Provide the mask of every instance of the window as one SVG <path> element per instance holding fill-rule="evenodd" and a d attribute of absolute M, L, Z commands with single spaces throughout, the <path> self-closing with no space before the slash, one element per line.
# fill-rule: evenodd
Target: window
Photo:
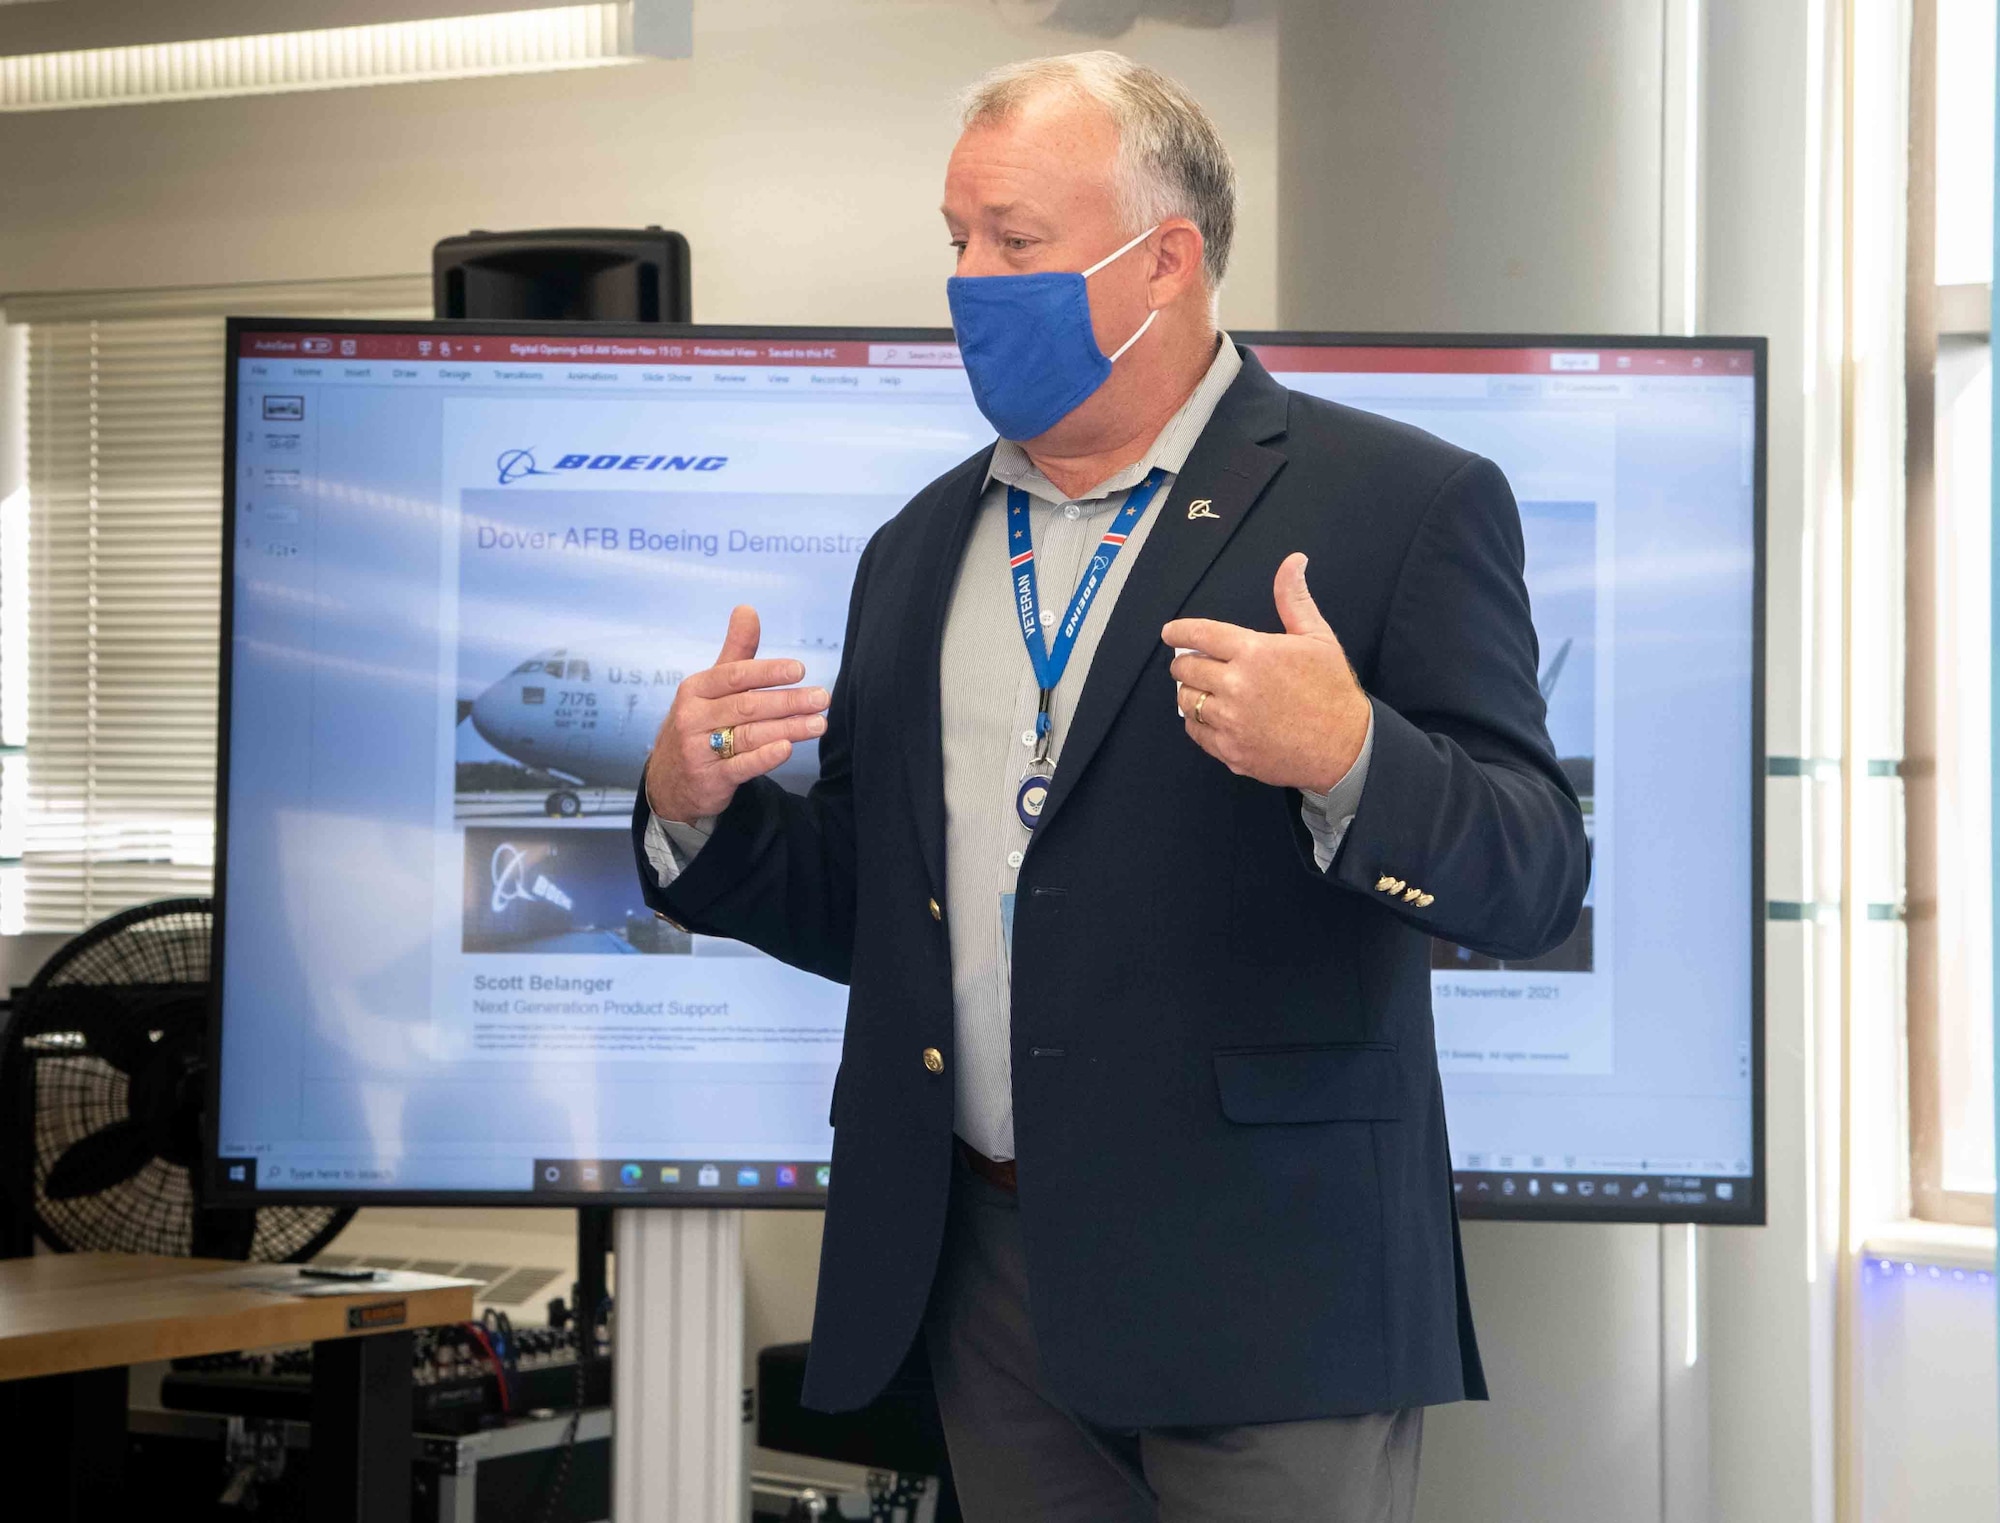
<path fill-rule="evenodd" d="M 26 620 L 0 618 L 0 690 L 12 694 L 25 679 L 25 769 L 0 760 L 0 841 L 17 828 L 21 861 L 14 902 L 0 907 L 7 929 L 71 931 L 147 898 L 208 892 L 212 874 L 225 312 L 325 315 L 428 315 L 428 280 L 387 280 L 5 299 L 6 321 L 26 325 L 26 534 L 9 538 L 0 516 L 0 594 L 25 582 Z M 24 538 L 27 576 L 17 575 Z M 0 701 L 0 726 L 14 706 Z"/>
<path fill-rule="evenodd" d="M 1990 323 L 1994 208 L 1995 0 L 1933 0 L 1913 12 L 1907 331 L 1908 425 L 1908 620 L 1906 703 L 1910 1191 L 1913 1214 L 1945 1222 L 1991 1223 L 1994 1191 L 1993 1032 L 1991 465 L 1992 379 Z"/>

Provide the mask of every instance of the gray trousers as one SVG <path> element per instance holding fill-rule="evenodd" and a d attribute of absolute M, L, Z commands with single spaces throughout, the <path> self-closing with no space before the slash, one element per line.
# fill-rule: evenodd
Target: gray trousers
<path fill-rule="evenodd" d="M 1421 1408 L 1340 1418 L 1228 1427 L 1122 1430 L 1102 1428 L 1069 1410 L 1045 1384 L 1029 1318 L 1025 1264 L 1016 1200 L 956 1159 L 945 1246 L 926 1321 L 926 1338 L 954 1475 L 967 1523 L 1410 1523 L 1414 1513 L 1423 1414 Z"/>

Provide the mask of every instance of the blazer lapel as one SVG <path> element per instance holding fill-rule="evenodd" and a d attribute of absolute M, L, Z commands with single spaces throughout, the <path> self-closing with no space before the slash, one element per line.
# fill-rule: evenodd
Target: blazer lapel
<path fill-rule="evenodd" d="M 945 880 L 945 824 L 940 695 L 942 638 L 952 591 L 988 475 L 992 453 L 991 446 L 967 464 L 959 479 L 942 488 L 922 527 L 913 572 L 910 628 L 901 653 L 899 690 L 910 714 L 910 731 L 903 747 L 914 818 L 933 893 L 942 893 Z"/>
<path fill-rule="evenodd" d="M 1087 767 L 1148 662 L 1164 651 L 1159 629 L 1176 614 L 1286 460 L 1282 453 L 1260 442 L 1283 433 L 1290 397 L 1246 351 L 1243 368 L 1195 445 L 1166 499 L 1153 509 L 1162 517 L 1155 523 L 1113 607 L 1058 756 L 1052 787 L 1035 832 L 1042 837 Z"/>

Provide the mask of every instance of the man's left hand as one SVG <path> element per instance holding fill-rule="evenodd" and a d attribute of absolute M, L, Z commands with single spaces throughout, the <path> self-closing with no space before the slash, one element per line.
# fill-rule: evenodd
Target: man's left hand
<path fill-rule="evenodd" d="M 1164 643 L 1196 652 L 1175 657 L 1170 670 L 1181 685 L 1177 701 L 1189 738 L 1235 773 L 1273 785 L 1327 793 L 1347 774 L 1365 744 L 1371 708 L 1340 642 L 1312 599 L 1305 580 L 1306 555 L 1294 552 L 1279 566 L 1273 591 L 1283 633 L 1269 634 L 1214 620 L 1177 618 L 1161 630 Z"/>

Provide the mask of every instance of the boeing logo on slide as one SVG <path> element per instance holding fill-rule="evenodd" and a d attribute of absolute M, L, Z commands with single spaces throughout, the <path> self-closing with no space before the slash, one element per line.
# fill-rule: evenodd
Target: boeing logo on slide
<path fill-rule="evenodd" d="M 539 468 L 533 449 L 515 448 L 503 451 L 497 458 L 496 471 L 499 484 L 505 486 L 532 476 L 551 476 L 580 471 L 607 472 L 693 471 L 710 472 L 725 468 L 728 456 L 685 454 L 630 454 L 574 452 L 561 455 L 550 468 Z"/>
<path fill-rule="evenodd" d="M 506 485 L 528 476 L 553 474 L 537 468 L 533 450 L 522 448 L 508 450 L 501 453 L 497 461 L 497 473 L 499 484 Z"/>

